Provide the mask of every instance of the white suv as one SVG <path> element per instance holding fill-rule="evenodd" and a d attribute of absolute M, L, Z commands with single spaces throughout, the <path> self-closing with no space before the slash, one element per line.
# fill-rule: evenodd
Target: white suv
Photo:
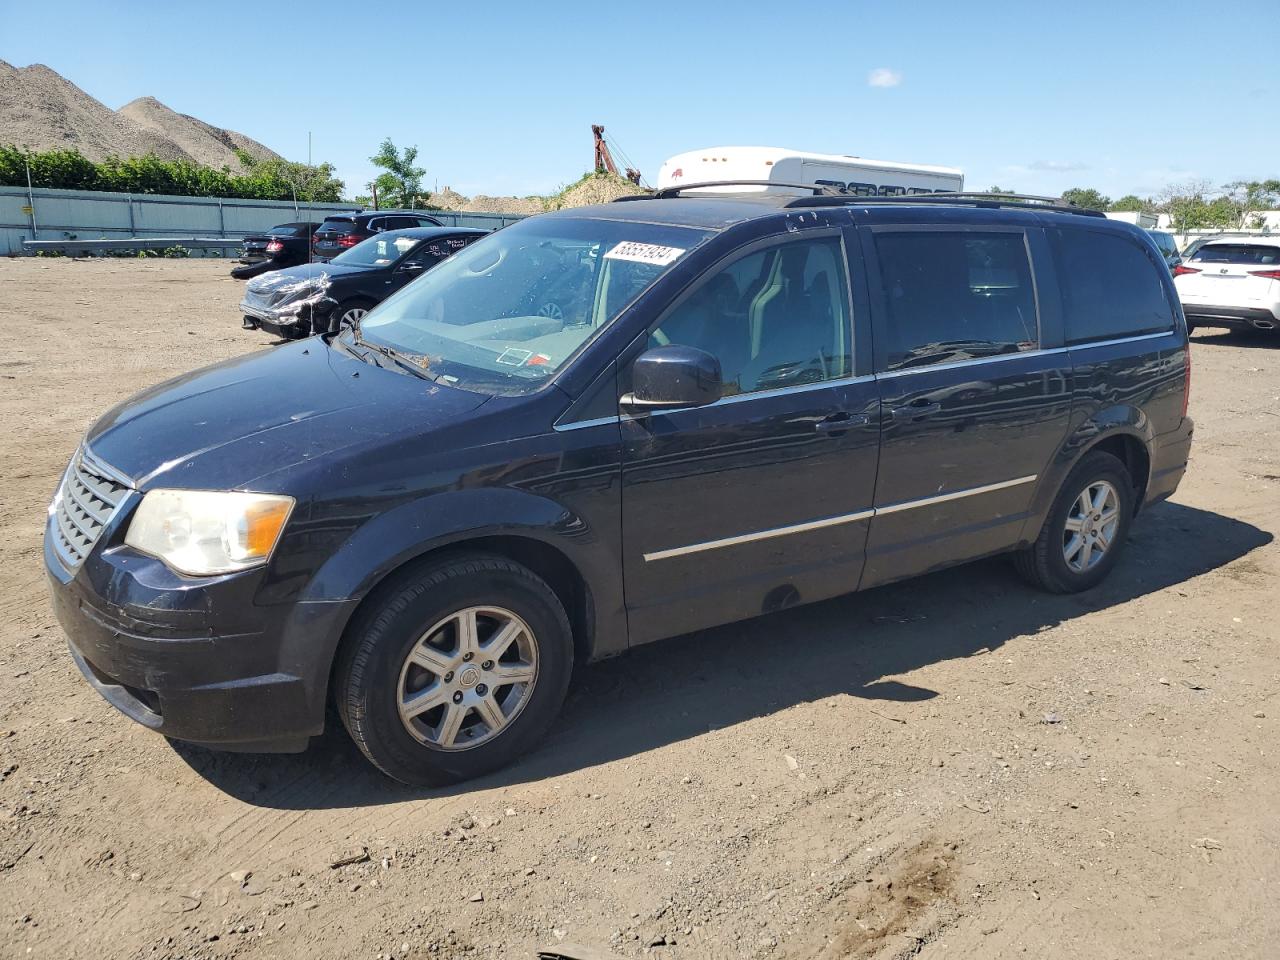
<path fill-rule="evenodd" d="M 1190 258 L 1174 268 L 1175 285 L 1184 309 L 1189 330 L 1199 325 L 1249 328 L 1263 330 L 1280 330 L 1280 237 L 1256 236 L 1211 241 L 1199 247 Z"/>

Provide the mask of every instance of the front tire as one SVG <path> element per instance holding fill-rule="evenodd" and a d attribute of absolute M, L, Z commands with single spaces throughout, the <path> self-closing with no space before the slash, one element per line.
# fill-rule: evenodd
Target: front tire
<path fill-rule="evenodd" d="M 344 326 L 358 323 L 372 308 L 375 304 L 363 298 L 353 298 L 339 304 L 332 312 L 330 316 L 330 326 L 331 332 L 340 332 Z"/>
<path fill-rule="evenodd" d="M 1095 451 L 1085 455 L 1064 481 L 1036 541 L 1030 546 L 1014 554 L 1015 567 L 1028 582 L 1050 592 L 1073 593 L 1090 589 L 1102 581 L 1115 564 L 1127 538 L 1133 514 L 1135 495 L 1132 479 L 1124 464 L 1110 453 Z"/>
<path fill-rule="evenodd" d="M 439 786 L 470 779 L 499 768 L 526 754 L 545 732 L 563 703 L 572 669 L 574 644 L 563 605 L 546 583 L 529 569 L 498 556 L 453 557 L 408 573 L 385 590 L 379 600 L 353 624 L 339 657 L 334 687 L 339 714 L 352 739 L 372 763 L 395 780 L 414 786 Z"/>

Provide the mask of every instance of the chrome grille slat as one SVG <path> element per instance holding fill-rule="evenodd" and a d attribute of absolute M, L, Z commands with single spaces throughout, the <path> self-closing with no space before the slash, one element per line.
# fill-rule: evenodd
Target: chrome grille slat
<path fill-rule="evenodd" d="M 75 503 L 85 514 L 98 524 L 102 525 L 113 509 L 113 505 L 104 501 L 103 508 L 95 508 L 92 504 L 85 501 L 80 494 L 78 488 L 88 489 L 78 477 L 73 477 L 71 482 L 67 484 L 67 492 Z"/>
<path fill-rule="evenodd" d="M 79 555 L 79 561 L 85 556 L 93 543 L 88 538 L 78 535 L 69 522 L 65 510 L 59 510 L 56 515 L 56 520 L 60 531 L 70 550 Z"/>
<path fill-rule="evenodd" d="M 76 482 L 88 493 L 102 502 L 110 509 L 118 498 L 116 491 L 120 486 L 109 480 L 102 481 L 92 476 L 86 471 L 81 471 L 75 478 Z"/>
<path fill-rule="evenodd" d="M 53 546 L 68 567 L 74 569 L 83 562 L 132 488 L 118 471 L 94 458 L 86 449 L 78 451 L 64 477 L 54 514 L 54 529 Z"/>
<path fill-rule="evenodd" d="M 87 541 L 91 541 L 96 540 L 97 534 L 95 530 L 86 528 L 76 516 L 74 510 L 62 510 L 58 512 L 60 517 L 65 517 Z M 99 530 L 102 524 L 99 524 Z"/>

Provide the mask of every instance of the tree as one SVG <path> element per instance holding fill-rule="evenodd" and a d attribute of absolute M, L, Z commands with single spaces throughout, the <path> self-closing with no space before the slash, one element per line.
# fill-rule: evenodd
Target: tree
<path fill-rule="evenodd" d="M 414 208 L 424 205 L 428 196 L 421 191 L 421 181 L 426 169 L 414 166 L 418 152 L 417 146 L 406 148 L 402 151 L 398 150 L 389 137 L 382 142 L 377 154 L 369 159 L 373 164 L 386 170 L 375 179 L 370 186 L 376 190 L 379 206 L 386 207 Z"/>
<path fill-rule="evenodd" d="M 1263 224 L 1262 211 L 1280 208 L 1280 179 L 1270 179 L 1262 181 L 1236 181 L 1224 185 L 1224 193 L 1238 208 L 1240 228 L 1261 228 Z"/>
<path fill-rule="evenodd" d="M 1101 211 L 1107 210 L 1110 205 L 1110 199 L 1094 189 L 1077 187 L 1063 191 L 1062 199 L 1067 202 L 1083 208 Z"/>
<path fill-rule="evenodd" d="M 1112 202 L 1109 207 L 1109 211 L 1120 212 L 1153 212 L 1155 208 L 1154 200 L 1140 198 L 1136 195 L 1130 194 Z"/>
<path fill-rule="evenodd" d="M 990 186 L 985 192 L 989 194 L 1011 195 L 1016 193 L 1016 191 L 1008 190 L 998 186 Z"/>

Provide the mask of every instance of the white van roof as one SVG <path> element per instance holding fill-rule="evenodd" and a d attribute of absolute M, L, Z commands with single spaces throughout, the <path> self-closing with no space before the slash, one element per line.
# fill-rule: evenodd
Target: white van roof
<path fill-rule="evenodd" d="M 758 146 L 717 146 L 683 152 L 668 159 L 663 166 L 682 163 L 691 160 L 759 163 L 776 162 L 793 158 L 814 163 L 825 163 L 862 166 L 888 171 L 916 173 L 963 177 L 961 169 L 943 166 L 916 164 L 869 159 L 857 156 L 821 154 L 778 147 Z"/>

